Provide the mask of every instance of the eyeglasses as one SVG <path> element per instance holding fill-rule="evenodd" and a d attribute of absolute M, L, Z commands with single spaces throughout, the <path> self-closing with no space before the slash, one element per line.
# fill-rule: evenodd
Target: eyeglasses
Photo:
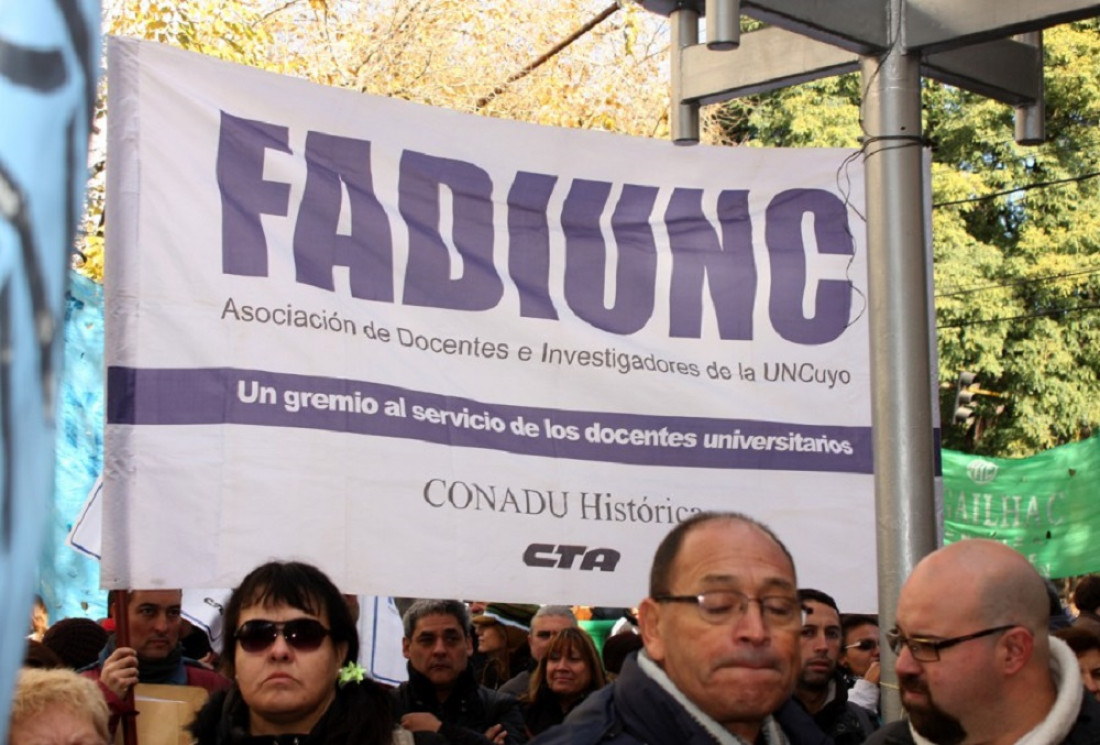
<path fill-rule="evenodd" d="M 687 603 L 696 605 L 701 618 L 708 623 L 716 625 L 727 623 L 740 618 L 747 612 L 750 603 L 758 603 L 764 623 L 770 627 L 780 627 L 801 622 L 801 605 L 796 597 L 783 595 L 770 595 L 756 598 L 737 591 L 727 590 L 714 590 L 695 595 L 656 595 L 652 599 L 659 603 Z"/>
<path fill-rule="evenodd" d="M 879 643 L 877 639 L 862 639 L 856 642 L 844 646 L 845 649 L 857 648 L 862 651 L 872 651 L 879 648 Z"/>
<path fill-rule="evenodd" d="M 907 637 L 896 629 L 889 631 L 886 636 L 888 644 L 895 654 L 900 655 L 902 648 L 908 648 L 914 659 L 921 662 L 932 662 L 940 660 L 940 651 L 964 642 L 1003 632 L 1015 628 L 1019 624 L 1009 624 L 995 627 L 952 638 L 939 640 L 917 637 Z"/>
<path fill-rule="evenodd" d="M 299 651 L 310 651 L 318 649 L 331 631 L 316 620 L 308 618 L 302 618 L 280 623 L 265 620 L 250 620 L 241 625 L 235 633 L 234 637 L 242 649 L 250 653 L 263 652 L 274 644 L 280 633 L 288 645 Z"/>

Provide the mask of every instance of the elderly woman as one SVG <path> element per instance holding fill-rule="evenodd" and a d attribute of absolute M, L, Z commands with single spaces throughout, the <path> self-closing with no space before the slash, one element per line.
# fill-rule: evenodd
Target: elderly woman
<path fill-rule="evenodd" d="M 312 745 L 385 745 L 412 741 L 410 733 L 396 730 L 388 694 L 376 683 L 353 674 L 341 675 L 341 669 L 358 658 L 358 637 L 347 602 L 329 578 L 316 567 L 300 562 L 269 562 L 250 572 L 232 594 L 225 611 L 224 624 L 227 631 L 223 660 L 234 687 L 214 695 L 198 714 L 190 729 L 198 745 L 227 745 L 250 742 L 252 737 L 269 736 L 266 742 L 300 742 Z"/>
<path fill-rule="evenodd" d="M 584 630 L 576 627 L 567 627 L 557 632 L 531 679 L 531 686 L 525 700 L 525 720 L 528 731 L 532 737 L 563 721 L 566 715 L 592 692 L 604 686 L 606 681 L 599 655 L 592 640 Z"/>
<path fill-rule="evenodd" d="M 20 672 L 12 702 L 9 738 L 9 745 L 37 745 L 41 743 L 62 742 L 71 745 L 105 745 L 108 741 L 108 707 L 96 683 L 68 669 L 25 669 Z"/>

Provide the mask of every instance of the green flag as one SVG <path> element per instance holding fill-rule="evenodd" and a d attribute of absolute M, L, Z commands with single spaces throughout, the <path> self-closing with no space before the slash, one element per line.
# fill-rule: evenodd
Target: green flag
<path fill-rule="evenodd" d="M 1024 554 L 1041 573 L 1048 577 L 1065 577 L 1100 571 L 1100 438 L 1092 438 L 1083 442 L 1062 446 L 1026 459 L 991 458 L 943 450 L 944 518 L 945 544 L 964 538 L 988 538 L 1003 542 Z"/>

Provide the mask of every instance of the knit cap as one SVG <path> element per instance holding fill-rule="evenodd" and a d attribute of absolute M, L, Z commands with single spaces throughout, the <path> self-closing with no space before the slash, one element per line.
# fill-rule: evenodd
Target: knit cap
<path fill-rule="evenodd" d="M 80 617 L 59 620 L 47 630 L 43 638 L 43 644 L 50 648 L 69 668 L 80 669 L 96 662 L 100 652 L 108 641 L 108 632 L 92 619 Z"/>

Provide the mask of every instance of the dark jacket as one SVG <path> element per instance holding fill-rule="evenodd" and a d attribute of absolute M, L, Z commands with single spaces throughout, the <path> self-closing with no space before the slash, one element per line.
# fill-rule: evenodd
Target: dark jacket
<path fill-rule="evenodd" d="M 491 726 L 502 723 L 507 733 L 507 745 L 519 745 L 527 741 L 522 713 L 515 697 L 478 685 L 470 666 L 460 675 L 447 699 L 442 703 L 438 700 L 435 687 L 430 680 L 408 665 L 409 680 L 392 691 L 397 719 L 410 712 L 429 712 L 443 722 L 439 732 L 452 745 L 492 745 L 484 733 Z"/>
<path fill-rule="evenodd" d="M 1062 745 L 1097 745 L 1100 741 L 1100 703 L 1087 691 L 1083 697 L 1076 722 L 1066 739 L 1062 740 Z M 866 745 L 916 745 L 909 727 L 909 721 L 904 719 L 887 724 L 877 731 L 866 741 Z"/>
<path fill-rule="evenodd" d="M 527 733 L 533 737 L 563 722 L 567 714 L 582 704 L 585 699 L 591 692 L 585 694 L 570 707 L 569 712 L 563 712 L 558 697 L 546 687 L 543 687 L 534 701 L 521 700 L 520 704 L 523 711 Z"/>
<path fill-rule="evenodd" d="M 337 695 L 325 714 L 309 733 L 303 735 L 265 736 L 250 736 L 248 732 L 249 710 L 236 687 L 214 694 L 198 713 L 188 729 L 195 738 L 197 745 L 352 745 L 392 745 L 394 720 L 389 693 L 373 681 L 357 684 L 348 684 L 337 689 Z M 434 733 L 415 733 L 416 745 L 443 745 L 444 740 Z"/>
<path fill-rule="evenodd" d="M 869 711 L 847 701 L 848 687 L 842 677 L 838 676 L 835 680 L 835 697 L 812 717 L 816 725 L 834 740 L 835 745 L 861 745 L 877 727 Z M 792 700 L 801 706 L 797 698 Z"/>
<path fill-rule="evenodd" d="M 631 655 L 624 663 L 621 673 L 612 684 L 591 694 L 582 705 L 573 710 L 562 725 L 552 728 L 533 740 L 531 745 L 593 745 L 597 743 L 612 743 L 618 745 L 714 745 L 714 738 L 666 691 L 638 667 L 636 655 Z M 818 729 L 804 709 L 789 702 L 774 715 L 792 745 L 832 745 L 832 741 Z"/>

